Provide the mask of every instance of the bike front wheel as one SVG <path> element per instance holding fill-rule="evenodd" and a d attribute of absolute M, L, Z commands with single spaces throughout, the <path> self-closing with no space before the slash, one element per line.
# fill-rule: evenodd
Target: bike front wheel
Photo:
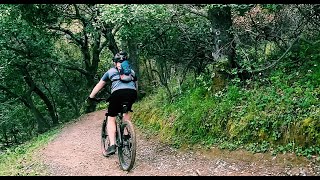
<path fill-rule="evenodd" d="M 110 144 L 110 143 L 107 132 L 107 120 L 106 118 L 103 122 L 101 132 L 101 151 L 103 155 L 103 156 L 107 157 L 110 155 L 107 155 L 107 150 Z"/>
<path fill-rule="evenodd" d="M 118 154 L 120 165 L 120 167 L 122 170 L 129 171 L 133 168 L 135 162 L 136 152 L 136 135 L 134 129 L 134 127 L 131 121 L 124 120 L 121 126 L 121 131 L 122 143 L 119 145 L 118 150 Z M 124 139 L 124 135 L 128 138 L 126 139 L 125 137 Z"/>

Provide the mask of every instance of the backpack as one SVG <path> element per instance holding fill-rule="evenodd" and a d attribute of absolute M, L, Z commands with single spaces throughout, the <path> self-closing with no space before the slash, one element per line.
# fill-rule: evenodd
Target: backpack
<path fill-rule="evenodd" d="M 128 60 L 125 60 L 121 62 L 120 70 L 119 68 L 118 71 L 120 76 L 120 80 L 125 83 L 127 83 L 133 81 L 133 76 L 131 71 L 131 67 Z"/>

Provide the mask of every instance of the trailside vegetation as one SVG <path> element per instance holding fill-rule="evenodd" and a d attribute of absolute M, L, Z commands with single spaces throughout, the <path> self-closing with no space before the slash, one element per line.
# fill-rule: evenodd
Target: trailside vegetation
<path fill-rule="evenodd" d="M 205 148 L 218 147 L 233 150 L 241 148 L 254 152 L 270 152 L 275 154 L 289 152 L 310 158 L 315 156 L 319 161 L 320 147 L 320 45 L 320 6 L 316 4 L 49 4 L 1 4 L 0 9 L 0 82 L 0 153 L 16 148 L 20 145 L 82 115 L 105 107 L 86 100 L 93 86 L 99 81 L 106 69 L 113 65 L 111 57 L 122 49 L 129 53 L 129 61 L 139 78 L 139 100 L 134 106 L 134 122 L 137 126 L 157 136 L 163 141 L 177 147 L 189 147 L 200 145 Z M 97 95 L 108 96 L 108 87 Z"/>

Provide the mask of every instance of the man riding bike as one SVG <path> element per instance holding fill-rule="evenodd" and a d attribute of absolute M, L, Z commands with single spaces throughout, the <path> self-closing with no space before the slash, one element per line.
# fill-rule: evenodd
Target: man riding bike
<path fill-rule="evenodd" d="M 120 75 L 119 71 L 121 68 L 121 63 L 125 60 L 127 60 L 127 53 L 125 52 L 118 53 L 112 58 L 114 67 L 110 68 L 103 76 L 93 89 L 90 95 L 89 94 L 89 99 L 94 99 L 96 94 L 103 88 L 108 81 L 111 81 L 111 95 L 109 98 L 108 114 L 107 129 L 108 135 L 110 140 L 110 144 L 107 150 L 107 155 L 115 154 L 116 150 L 116 142 L 115 138 L 116 134 L 116 115 L 120 112 L 121 108 L 121 102 L 128 102 L 128 108 L 130 112 L 133 104 L 137 98 L 137 87 L 138 89 L 137 78 L 135 72 L 131 69 L 132 80 L 128 82 L 125 82 L 120 79 Z M 122 117 L 126 120 L 131 120 L 130 113 L 125 113 Z M 124 139 L 129 138 L 125 136 Z"/>

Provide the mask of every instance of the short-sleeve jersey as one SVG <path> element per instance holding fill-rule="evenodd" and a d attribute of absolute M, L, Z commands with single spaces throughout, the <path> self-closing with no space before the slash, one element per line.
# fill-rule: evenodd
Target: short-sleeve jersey
<path fill-rule="evenodd" d="M 118 71 L 114 66 L 113 68 L 111 68 L 105 73 L 101 79 L 102 80 L 106 82 L 110 80 L 111 81 L 112 81 L 111 89 L 111 93 L 112 93 L 117 90 L 122 89 L 132 89 L 136 90 L 136 88 L 135 81 L 133 81 L 125 83 L 121 81 L 120 80 L 120 75 Z M 132 76 L 136 79 L 136 75 L 134 71 L 131 68 L 131 72 Z"/>

